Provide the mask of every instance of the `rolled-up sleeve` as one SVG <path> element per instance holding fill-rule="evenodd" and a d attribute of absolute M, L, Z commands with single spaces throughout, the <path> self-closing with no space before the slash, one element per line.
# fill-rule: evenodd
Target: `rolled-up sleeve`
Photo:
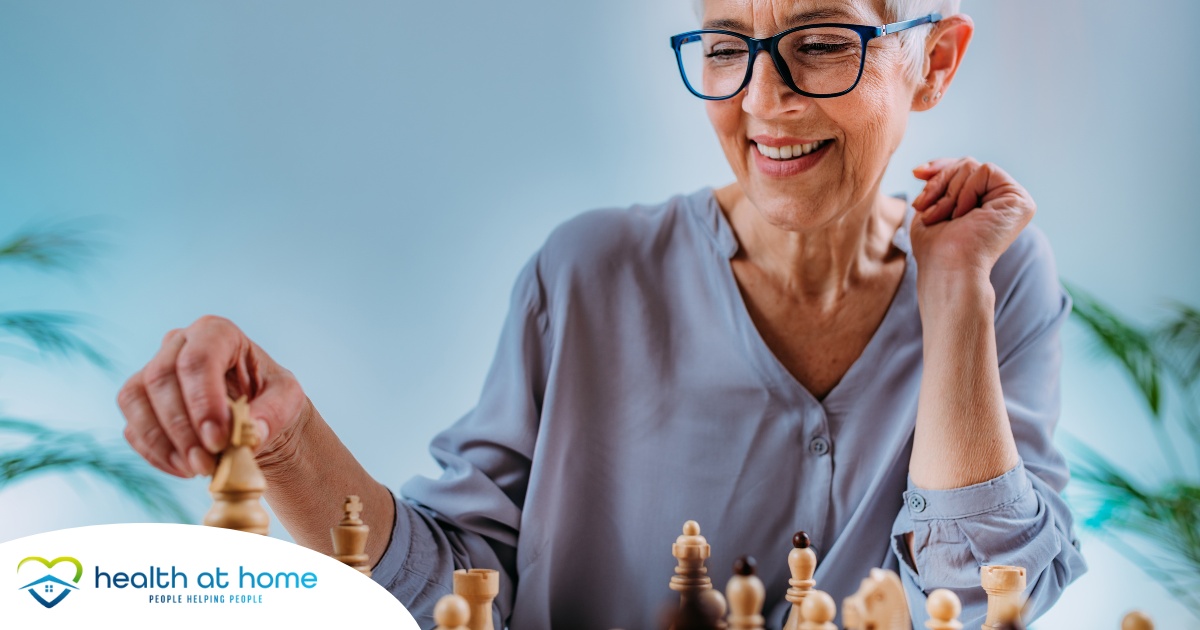
<path fill-rule="evenodd" d="M 925 595 L 937 588 L 949 588 L 963 600 L 963 627 L 978 627 L 986 616 L 986 595 L 979 584 L 981 565 L 1010 565 L 1024 567 L 1027 572 L 1027 619 L 1034 619 L 1055 603 L 1065 586 L 1087 570 L 1074 533 L 1073 517 L 1061 494 L 1070 475 L 1064 458 L 1053 443 L 1053 432 L 1060 413 L 1061 328 L 1071 312 L 1071 300 L 1059 283 L 1052 255 L 1044 236 L 1033 227 L 1026 229 L 993 270 L 992 280 L 997 296 L 996 329 L 999 369 L 1006 407 L 1021 461 L 1012 469 L 986 482 L 957 489 L 931 490 L 916 488 L 909 479 L 903 507 L 892 525 L 892 552 L 897 556 L 916 627 L 923 627 Z M 911 556 L 905 538 L 910 532 L 913 537 Z"/>
<path fill-rule="evenodd" d="M 406 605 L 423 628 L 434 627 L 432 612 L 438 598 L 453 591 L 453 570 L 468 568 L 499 569 L 500 591 L 493 604 L 497 628 L 511 613 L 515 593 L 517 540 L 544 390 L 549 352 L 546 335 L 547 324 L 536 256 L 521 270 L 512 294 L 510 310 L 501 333 L 500 342 L 477 405 L 459 421 L 435 437 L 429 450 L 444 470 L 438 479 L 416 477 L 403 486 L 401 496 L 395 499 L 396 517 L 388 548 L 373 571 L 373 578 Z"/>

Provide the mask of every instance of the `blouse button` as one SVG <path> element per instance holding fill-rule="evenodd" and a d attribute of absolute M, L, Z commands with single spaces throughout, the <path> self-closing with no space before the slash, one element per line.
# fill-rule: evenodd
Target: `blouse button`
<path fill-rule="evenodd" d="M 827 454 L 830 450 L 830 443 L 825 437 L 815 437 L 810 443 L 810 451 L 816 455 L 821 456 Z"/>
<path fill-rule="evenodd" d="M 922 495 L 910 492 L 908 500 L 908 505 L 911 510 L 918 513 L 923 511 L 926 507 L 926 500 Z"/>

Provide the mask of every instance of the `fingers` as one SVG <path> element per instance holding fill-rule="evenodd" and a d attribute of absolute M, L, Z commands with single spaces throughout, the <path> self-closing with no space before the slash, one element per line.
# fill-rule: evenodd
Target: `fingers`
<path fill-rule="evenodd" d="M 190 469 L 176 451 L 173 444 L 159 426 L 158 420 L 152 409 L 144 386 L 142 373 L 138 372 L 132 376 L 120 390 L 117 398 L 118 406 L 127 419 L 127 425 L 124 432 L 125 437 L 135 451 L 155 467 L 169 474 L 181 477 L 192 477 Z"/>
<path fill-rule="evenodd" d="M 957 170 L 946 166 L 938 170 L 929 177 L 923 190 L 913 202 L 914 208 L 919 212 L 925 212 L 930 205 L 943 197 L 951 179 Z M 934 161 L 929 164 L 937 163 L 941 161 Z M 929 223 L 928 218 L 925 223 Z"/>
<path fill-rule="evenodd" d="M 913 168 L 913 173 L 918 179 L 927 180 L 949 166 L 960 160 L 953 158 L 939 158 Z"/>
<path fill-rule="evenodd" d="M 148 395 L 149 402 L 158 424 L 174 448 L 174 456 L 182 459 L 184 472 L 190 476 L 206 471 L 206 464 L 197 434 L 184 402 L 177 369 L 178 356 L 188 340 L 185 332 L 174 331 L 169 333 L 158 353 L 142 370 L 143 385 Z M 171 462 L 176 462 L 176 458 L 170 458 Z"/>
<path fill-rule="evenodd" d="M 923 222 L 928 225 L 959 216 L 977 207 L 988 180 L 986 170 L 983 179 L 984 189 L 976 193 L 978 173 L 983 167 L 975 158 L 966 157 L 954 160 L 946 159 L 935 160 L 926 164 L 939 169 L 935 172 L 914 170 L 915 176 L 928 175 L 926 186 L 913 203 L 914 209 L 921 213 Z"/>
<path fill-rule="evenodd" d="M 231 322 L 220 317 L 204 316 L 184 330 L 172 330 L 163 339 L 162 347 L 140 372 L 131 377 L 118 395 L 118 403 L 127 419 L 126 437 L 135 450 L 156 467 L 168 473 L 184 477 L 212 473 L 215 457 L 228 443 L 230 427 L 229 396 L 248 395 L 251 400 L 251 419 L 258 423 L 261 451 L 271 436 L 284 434 L 287 426 L 299 416 L 307 399 L 291 372 L 276 364 Z"/>
<path fill-rule="evenodd" d="M 969 176 L 965 177 L 962 185 L 954 197 L 951 219 L 956 219 L 980 206 L 981 202 L 988 191 L 993 174 L 991 164 L 982 164 L 970 172 Z"/>
<path fill-rule="evenodd" d="M 227 442 L 230 423 L 226 377 L 227 372 L 240 362 L 242 337 L 232 323 L 222 318 L 205 315 L 188 329 L 187 342 L 178 353 L 177 370 L 182 399 L 198 436 L 209 453 L 219 452 Z"/>
<path fill-rule="evenodd" d="M 928 224 L 938 222 L 950 218 L 960 200 L 959 198 L 967 181 L 978 167 L 978 163 L 972 163 L 968 162 L 956 168 L 946 171 L 951 173 L 949 180 L 946 185 L 944 194 L 934 205 L 931 210 L 925 213 L 925 219 Z M 975 207 L 973 199 L 971 208 Z"/>

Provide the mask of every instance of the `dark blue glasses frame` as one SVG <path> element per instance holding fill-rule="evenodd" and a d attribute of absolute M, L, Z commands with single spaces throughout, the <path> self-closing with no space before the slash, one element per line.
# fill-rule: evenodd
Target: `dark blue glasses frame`
<path fill-rule="evenodd" d="M 682 33 L 671 37 L 670 42 L 675 54 L 682 79 L 690 92 L 701 99 L 715 101 L 729 99 L 741 92 L 749 83 L 758 53 L 764 51 L 768 53 L 785 84 L 796 93 L 813 98 L 830 98 L 844 95 L 853 90 L 860 80 L 865 62 L 868 42 L 873 39 L 925 24 L 936 23 L 943 18 L 938 12 L 922 17 L 880 26 L 829 23 L 812 24 L 791 28 L 768 38 L 753 38 L 736 32 L 716 29 L 703 29 Z M 779 51 L 779 43 L 783 37 L 802 29 L 838 27 L 855 31 L 859 34 L 862 46 L 859 69 L 853 84 L 844 91 L 828 94 L 817 94 L 804 91 L 795 84 L 791 72 Z M 746 75 L 737 90 L 726 96 L 707 96 L 697 91 L 689 82 L 684 66 L 681 48 L 684 44 L 700 40 L 702 35 L 711 33 L 733 36 L 746 42 L 749 53 Z"/>

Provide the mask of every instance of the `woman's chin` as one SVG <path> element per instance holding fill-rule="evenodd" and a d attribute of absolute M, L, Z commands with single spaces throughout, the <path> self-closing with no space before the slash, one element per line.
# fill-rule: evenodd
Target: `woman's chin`
<path fill-rule="evenodd" d="M 754 202 L 760 216 L 769 224 L 778 229 L 793 232 L 808 232 L 824 226 L 836 218 L 836 212 L 832 211 L 829 205 L 806 196 L 785 196 L 769 195 L 760 202 Z"/>

